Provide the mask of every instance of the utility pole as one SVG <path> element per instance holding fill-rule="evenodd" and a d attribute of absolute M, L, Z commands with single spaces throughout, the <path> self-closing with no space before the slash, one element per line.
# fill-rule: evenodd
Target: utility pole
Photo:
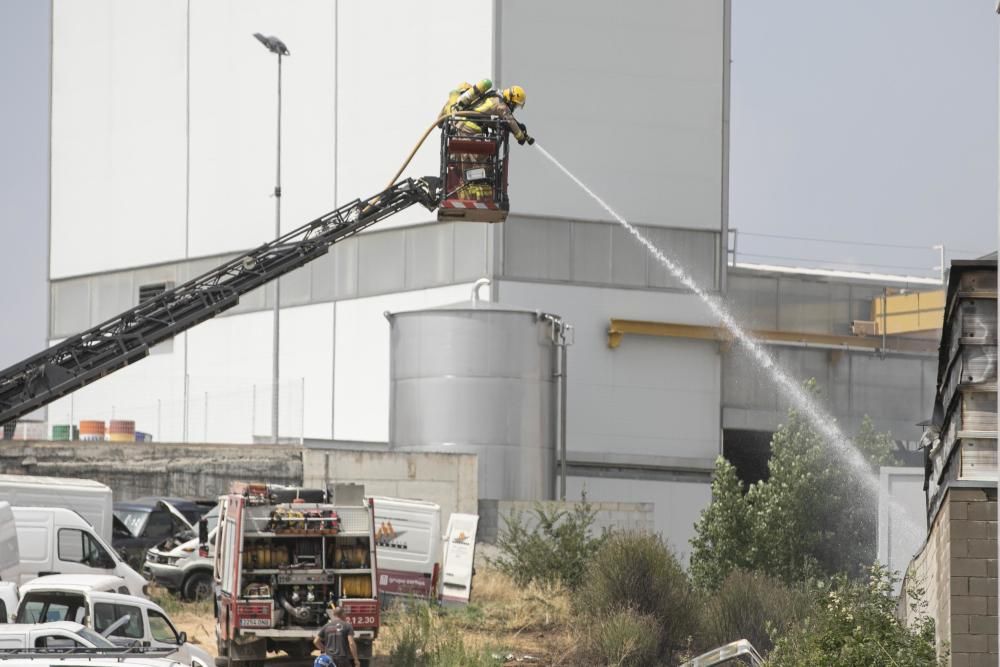
<path fill-rule="evenodd" d="M 277 140 L 276 163 L 276 182 L 273 194 L 275 201 L 275 239 L 281 237 L 281 141 L 282 57 L 291 55 L 285 44 L 274 35 L 266 37 L 257 32 L 253 36 L 271 52 L 277 54 Z M 280 279 L 274 281 L 275 291 L 273 313 L 272 388 L 272 403 L 271 436 L 274 443 L 278 443 L 279 433 L 279 414 L 280 332 Z"/>

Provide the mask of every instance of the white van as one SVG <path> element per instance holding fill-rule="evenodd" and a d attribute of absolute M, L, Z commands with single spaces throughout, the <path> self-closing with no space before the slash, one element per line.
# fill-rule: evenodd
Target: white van
<path fill-rule="evenodd" d="M 418 597 L 426 599 L 436 599 L 440 592 L 441 570 L 443 547 L 440 506 L 434 502 L 377 496 L 372 498 L 374 511 L 379 596 L 383 607 L 395 597 Z"/>
<path fill-rule="evenodd" d="M 136 645 L 172 651 L 170 657 L 193 667 L 214 667 L 214 660 L 207 652 L 187 642 L 186 634 L 178 631 L 163 609 L 149 600 L 135 596 L 91 590 L 81 590 L 70 584 L 41 583 L 35 582 L 24 587 L 16 618 L 16 623 L 41 623 L 66 620 L 82 623 L 118 646 Z"/>
<path fill-rule="evenodd" d="M 0 474 L 0 501 L 8 501 L 11 506 L 56 507 L 71 509 L 86 519 L 93 527 L 95 532 L 106 542 L 110 544 L 112 540 L 114 521 L 112 491 L 108 486 L 93 480 L 70 478 L 4 474 Z"/>
<path fill-rule="evenodd" d="M 37 577 L 54 574 L 111 574 L 124 579 L 130 593 L 134 595 L 147 595 L 147 581 L 120 558 L 105 540 L 100 537 L 83 517 L 70 509 L 51 507 L 27 507 L 13 506 L 20 557 L 20 562 L 16 569 L 15 583 L 25 583 Z"/>
<path fill-rule="evenodd" d="M 15 520 L 12 510 L 8 502 L 0 502 L 0 624 L 9 622 L 16 609 L 18 597 L 17 576 L 20 559 Z"/>

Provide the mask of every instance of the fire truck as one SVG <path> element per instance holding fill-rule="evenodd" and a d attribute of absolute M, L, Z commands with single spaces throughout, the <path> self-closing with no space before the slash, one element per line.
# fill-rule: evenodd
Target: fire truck
<path fill-rule="evenodd" d="M 343 607 L 348 621 L 353 625 L 361 665 L 367 665 L 379 630 L 380 612 L 376 589 L 377 575 L 374 511 L 371 501 L 361 500 L 343 504 L 329 504 L 327 491 L 290 489 L 259 484 L 237 484 L 221 501 L 221 512 L 215 538 L 214 567 L 216 632 L 218 655 L 232 664 L 242 662 L 261 663 L 270 652 L 283 651 L 291 658 L 306 658 L 313 649 L 312 639 L 328 621 L 327 608 L 331 602 Z"/>

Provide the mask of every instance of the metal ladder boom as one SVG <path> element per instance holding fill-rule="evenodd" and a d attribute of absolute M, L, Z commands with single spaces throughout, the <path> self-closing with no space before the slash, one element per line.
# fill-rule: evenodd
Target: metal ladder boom
<path fill-rule="evenodd" d="M 142 303 L 88 330 L 73 336 L 0 372 L 0 424 L 5 424 L 147 356 L 150 348 L 236 305 L 241 296 L 327 253 L 330 246 L 418 202 L 433 211 L 439 202 L 439 179 L 430 177 L 421 179 L 404 179 L 368 200 L 355 200 L 272 241 L 247 252 L 208 272 Z"/>

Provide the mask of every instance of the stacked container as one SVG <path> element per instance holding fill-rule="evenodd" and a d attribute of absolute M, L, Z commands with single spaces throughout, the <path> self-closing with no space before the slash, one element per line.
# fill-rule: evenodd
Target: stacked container
<path fill-rule="evenodd" d="M 69 424 L 56 424 L 52 426 L 52 441 L 74 441 L 79 439 L 79 428 Z"/>
<path fill-rule="evenodd" d="M 108 435 L 108 440 L 115 442 L 135 442 L 135 422 L 131 420 L 111 420 L 109 424 Z"/>
<path fill-rule="evenodd" d="M 103 441 L 105 438 L 105 425 L 104 421 L 96 420 L 81 420 L 79 424 L 79 432 L 80 440 L 85 441 Z"/>

